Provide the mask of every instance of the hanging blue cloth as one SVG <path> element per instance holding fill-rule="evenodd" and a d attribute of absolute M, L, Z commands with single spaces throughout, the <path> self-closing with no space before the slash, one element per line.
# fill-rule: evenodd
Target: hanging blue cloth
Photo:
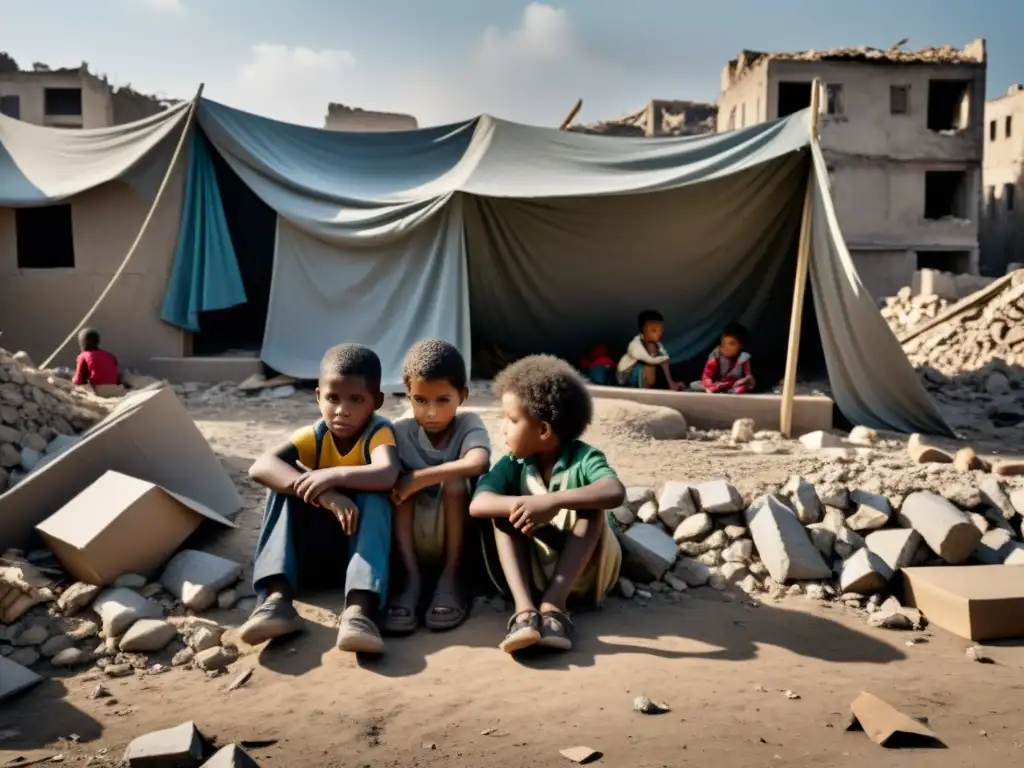
<path fill-rule="evenodd" d="M 189 140 L 189 157 L 184 206 L 172 268 L 161 311 L 161 320 L 192 332 L 199 332 L 199 313 L 207 311 L 225 309 L 247 302 L 237 259 L 228 228 L 207 140 L 199 128 L 195 126 Z"/>

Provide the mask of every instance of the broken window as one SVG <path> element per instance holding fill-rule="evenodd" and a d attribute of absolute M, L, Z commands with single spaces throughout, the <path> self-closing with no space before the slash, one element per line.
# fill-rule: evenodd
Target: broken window
<path fill-rule="evenodd" d="M 0 97 L 0 114 L 16 119 L 20 119 L 20 97 L 17 95 L 5 95 Z"/>
<path fill-rule="evenodd" d="M 831 115 L 844 115 L 843 92 L 843 88 L 842 84 L 831 84 L 826 85 L 825 89 L 826 103 L 826 114 Z"/>
<path fill-rule="evenodd" d="M 44 93 L 45 115 L 64 116 L 82 116 L 82 93 L 81 88 L 46 88 Z"/>
<path fill-rule="evenodd" d="M 1003 190 L 1003 194 L 1005 209 L 1008 213 L 1013 212 L 1015 203 L 1015 186 L 1011 183 L 1005 183 Z"/>
<path fill-rule="evenodd" d="M 783 117 L 798 112 L 810 106 L 812 86 L 810 82 L 800 82 L 780 81 L 778 87 L 778 96 L 777 117 Z"/>
<path fill-rule="evenodd" d="M 997 123 L 994 119 L 989 122 L 989 137 L 990 141 L 995 141 L 997 137 Z"/>
<path fill-rule="evenodd" d="M 968 127 L 971 82 L 964 80 L 930 80 L 929 84 L 928 99 L 928 129 L 934 131 L 957 131 Z"/>
<path fill-rule="evenodd" d="M 926 219 L 935 220 L 950 217 L 964 219 L 969 219 L 967 204 L 968 189 L 968 180 L 966 171 L 926 171 L 925 176 L 925 210 L 924 214 Z"/>
<path fill-rule="evenodd" d="M 1010 138 L 1012 133 L 1012 116 L 1006 116 L 1005 121 L 1005 138 Z"/>
<path fill-rule="evenodd" d="M 894 85 L 890 87 L 890 113 L 904 115 L 910 112 L 909 98 L 910 92 L 910 87 L 905 85 Z"/>
<path fill-rule="evenodd" d="M 34 208 L 19 208 L 15 210 L 17 261 L 18 269 L 35 269 L 74 268 L 75 262 L 71 204 L 58 205 Z"/>
<path fill-rule="evenodd" d="M 995 217 L 995 189 L 993 185 L 990 185 L 985 187 L 985 208 L 987 217 L 991 219 Z"/>
<path fill-rule="evenodd" d="M 917 270 L 927 269 L 958 274 L 964 274 L 970 272 L 970 253 L 966 251 L 916 251 Z"/>

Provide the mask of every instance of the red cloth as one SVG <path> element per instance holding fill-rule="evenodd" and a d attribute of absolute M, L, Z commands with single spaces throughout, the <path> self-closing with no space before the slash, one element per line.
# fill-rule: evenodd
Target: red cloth
<path fill-rule="evenodd" d="M 110 385 L 117 385 L 119 381 L 119 369 L 116 357 L 106 350 L 98 349 L 84 351 L 78 356 L 75 375 L 73 381 L 75 385 L 91 384 L 95 386 Z"/>
<path fill-rule="evenodd" d="M 615 363 L 610 356 L 606 345 L 598 345 L 591 350 L 581 361 L 581 369 L 585 371 L 594 366 L 603 366 L 614 367 Z"/>
<path fill-rule="evenodd" d="M 732 361 L 722 357 L 716 353 L 712 353 L 705 365 L 702 375 L 701 382 L 705 390 L 710 393 L 722 393 L 726 392 L 740 394 L 746 392 L 750 386 L 746 383 L 738 385 L 741 380 L 746 379 L 752 382 L 752 376 L 749 358 L 742 357 L 738 360 Z"/>

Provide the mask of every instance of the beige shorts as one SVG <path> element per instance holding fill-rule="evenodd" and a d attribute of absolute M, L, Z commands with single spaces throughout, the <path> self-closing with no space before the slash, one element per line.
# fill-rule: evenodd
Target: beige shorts
<path fill-rule="evenodd" d="M 413 515 L 413 526 L 415 550 L 420 561 L 430 563 L 440 562 L 444 558 L 445 530 L 444 497 L 441 485 L 420 491 L 415 497 Z M 470 488 L 469 480 L 464 481 L 468 492 Z"/>

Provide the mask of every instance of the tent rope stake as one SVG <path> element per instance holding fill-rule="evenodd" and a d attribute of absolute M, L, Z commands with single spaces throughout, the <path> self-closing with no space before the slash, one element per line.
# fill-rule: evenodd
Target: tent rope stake
<path fill-rule="evenodd" d="M 167 187 L 173 171 L 176 166 L 189 134 L 195 117 L 195 113 L 203 92 L 204 84 L 200 84 L 196 94 L 189 107 L 179 139 L 173 155 L 148 212 L 130 248 L 109 282 L 92 305 L 79 322 L 41 365 L 39 369 L 46 369 L 60 353 L 77 335 L 95 313 L 122 274 L 141 243 Z"/>
<path fill-rule="evenodd" d="M 813 200 L 812 185 L 812 176 L 814 169 L 813 162 L 809 167 L 799 239 L 796 272 L 789 333 L 786 364 L 783 384 L 780 417 L 780 433 L 787 438 L 791 437 L 799 348 L 802 326 L 802 314 L 808 277 L 811 237 L 811 225 Z M 822 81 L 816 78 L 812 84 L 810 111 L 810 143 L 812 147 L 817 141 L 817 127 Z"/>

